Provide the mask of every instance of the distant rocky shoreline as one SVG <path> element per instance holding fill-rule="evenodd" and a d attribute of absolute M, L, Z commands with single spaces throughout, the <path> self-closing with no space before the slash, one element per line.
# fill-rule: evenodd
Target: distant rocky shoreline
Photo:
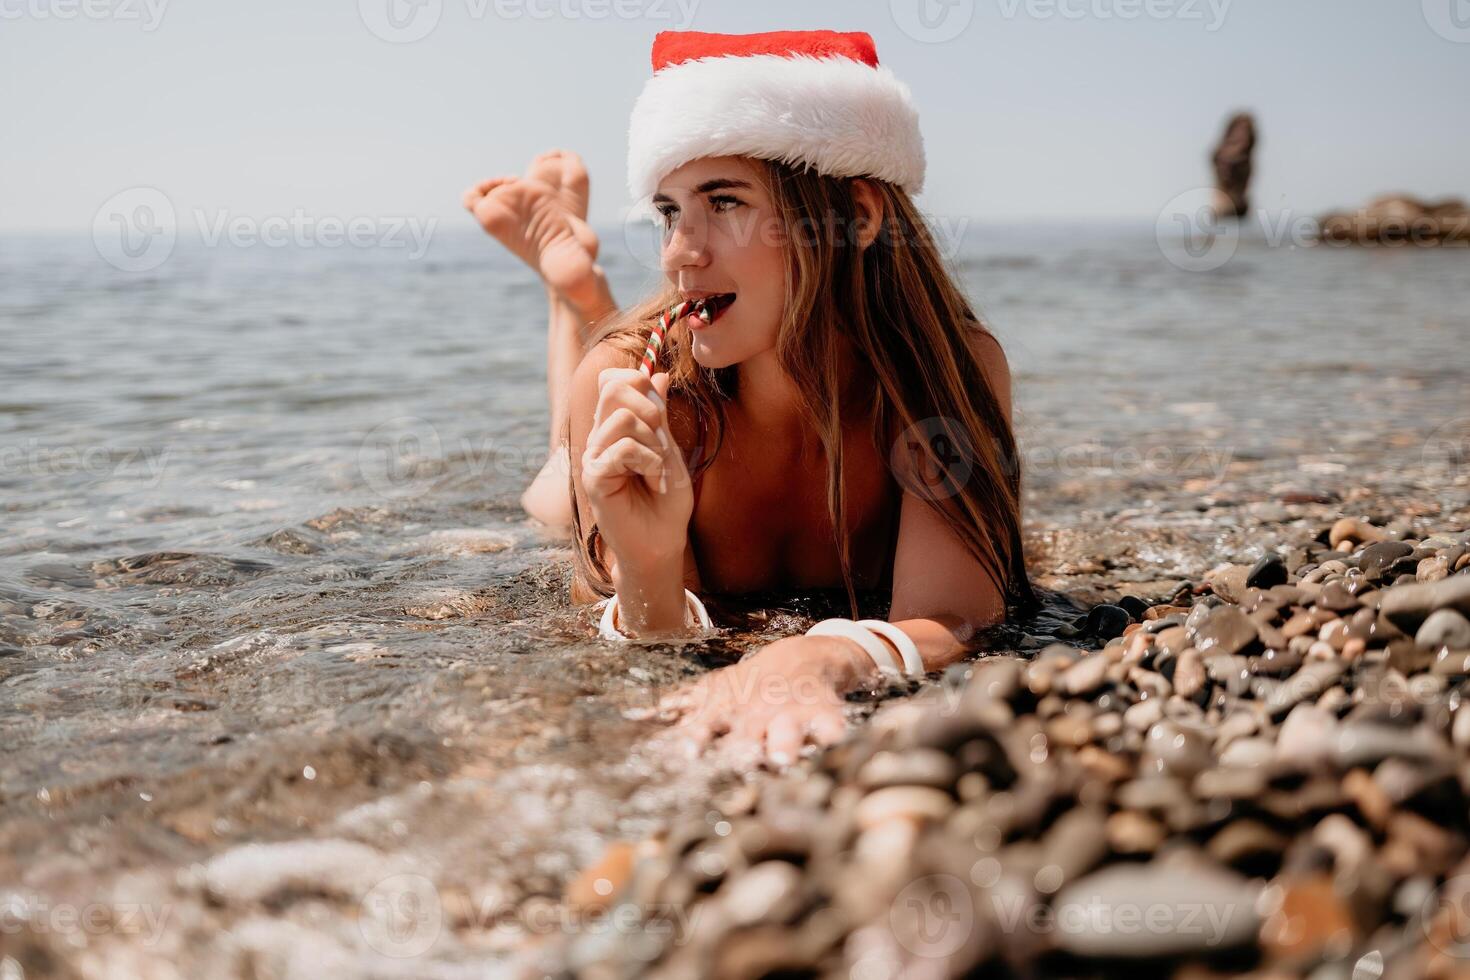
<path fill-rule="evenodd" d="M 1321 218 L 1319 224 L 1319 240 L 1328 243 L 1470 246 L 1470 208 L 1461 199 L 1449 198 L 1436 202 L 1428 202 L 1404 195 L 1388 195 L 1376 198 L 1363 208 L 1355 211 L 1333 212 Z"/>

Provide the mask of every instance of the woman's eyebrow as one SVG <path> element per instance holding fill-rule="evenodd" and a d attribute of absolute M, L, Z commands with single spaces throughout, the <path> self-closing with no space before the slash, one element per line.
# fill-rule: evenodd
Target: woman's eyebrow
<path fill-rule="evenodd" d="M 693 189 L 696 194 L 701 194 L 724 189 L 752 189 L 753 185 L 749 181 L 732 178 L 714 178 L 700 184 Z M 672 198 L 659 192 L 651 199 L 655 203 L 672 203 Z"/>

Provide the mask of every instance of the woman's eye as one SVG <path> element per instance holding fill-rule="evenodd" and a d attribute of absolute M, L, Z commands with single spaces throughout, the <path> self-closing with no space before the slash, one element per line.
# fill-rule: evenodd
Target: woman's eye
<path fill-rule="evenodd" d="M 736 198 L 727 196 L 718 196 L 710 199 L 712 204 L 715 205 L 717 211 L 728 210 L 720 208 L 719 205 L 724 204 L 728 204 L 732 206 L 743 203 Z"/>
<path fill-rule="evenodd" d="M 671 225 L 672 216 L 678 210 L 675 208 L 660 208 L 657 212 L 662 216 L 663 228 L 668 229 Z"/>

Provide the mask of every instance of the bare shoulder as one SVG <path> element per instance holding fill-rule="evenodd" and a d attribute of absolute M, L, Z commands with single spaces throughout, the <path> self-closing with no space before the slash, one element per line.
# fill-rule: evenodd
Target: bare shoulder
<path fill-rule="evenodd" d="M 987 329 L 976 324 L 967 331 L 971 346 L 1006 418 L 1011 420 L 1011 374 L 1005 353 L 998 339 Z"/>

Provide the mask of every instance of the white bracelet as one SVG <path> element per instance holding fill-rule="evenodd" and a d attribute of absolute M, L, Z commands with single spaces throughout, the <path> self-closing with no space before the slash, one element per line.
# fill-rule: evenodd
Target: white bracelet
<path fill-rule="evenodd" d="M 614 595 L 601 601 L 596 608 L 602 608 L 603 612 L 599 624 L 599 635 L 605 639 L 623 641 L 632 639 L 619 630 L 616 624 L 616 614 L 619 608 L 618 597 L 615 592 Z M 686 588 L 684 591 L 686 599 L 685 626 L 697 625 L 705 629 L 712 629 L 712 622 L 703 603 L 693 592 Z M 694 621 L 690 622 L 692 612 Z"/>
<path fill-rule="evenodd" d="M 868 654 L 882 674 L 902 677 L 903 673 L 893 655 L 884 642 L 867 628 L 850 619 L 840 618 L 829 618 L 817 623 L 808 630 L 806 635 L 821 635 L 846 637 L 858 643 Z"/>
<path fill-rule="evenodd" d="M 858 625 L 865 627 L 889 639 L 899 651 L 902 657 L 905 671 L 909 675 L 922 677 L 927 673 L 923 660 L 913 640 L 898 627 L 889 622 L 875 619 L 857 620 Z"/>

